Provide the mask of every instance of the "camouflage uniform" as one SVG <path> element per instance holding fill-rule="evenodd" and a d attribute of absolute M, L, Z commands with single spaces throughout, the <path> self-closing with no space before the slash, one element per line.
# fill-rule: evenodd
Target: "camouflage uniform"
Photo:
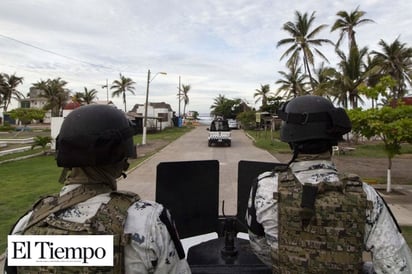
<path fill-rule="evenodd" d="M 160 217 L 164 213 L 170 221 L 170 216 L 167 210 L 160 204 L 154 202 L 141 200 L 136 202 L 129 207 L 126 222 L 124 228 L 124 233 L 131 234 L 131 242 L 125 246 L 125 273 L 191 273 L 190 269 L 185 259 L 180 259 L 177 250 L 167 227 Z M 96 196 L 60 212 L 58 218 L 68 221 L 79 223 L 83 223 L 88 219 L 95 215 L 98 209 L 102 203 L 107 203 L 110 199 L 110 193 L 104 193 Z M 30 212 L 16 224 L 12 234 L 22 234 L 29 220 L 32 213 Z M 66 194 L 81 185 L 71 184 L 73 185 L 67 185 L 61 190 L 60 195 Z"/>
<path fill-rule="evenodd" d="M 369 202 L 372 203 L 372 210 L 366 210 L 365 216 L 366 220 L 364 243 L 365 251 L 371 252 L 374 270 L 378 273 L 412 273 L 412 257 L 411 252 L 390 212 L 382 199 L 377 193 L 374 188 L 364 183 L 363 189 Z M 259 176 L 257 184 L 256 191 L 251 191 L 248 206 L 248 211 L 246 216 L 249 228 L 249 232 L 250 242 L 253 250 L 264 263 L 270 266 L 272 265 L 271 254 L 271 249 L 278 250 L 278 206 L 277 201 L 274 197 L 274 193 L 278 193 L 278 173 L 266 172 Z M 302 184 L 308 183 L 313 184 L 317 184 L 321 182 L 335 182 L 339 180 L 337 171 L 335 166 L 328 155 L 300 155 L 290 166 L 293 173 Z"/>

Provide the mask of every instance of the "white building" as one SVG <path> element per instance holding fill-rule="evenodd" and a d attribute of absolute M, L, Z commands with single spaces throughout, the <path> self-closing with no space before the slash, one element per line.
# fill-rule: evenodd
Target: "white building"
<path fill-rule="evenodd" d="M 42 92 L 42 91 L 33 87 L 30 87 L 29 92 L 29 94 L 28 98 L 20 99 L 19 102 L 21 108 L 30 108 L 43 109 L 44 107 L 47 103 L 47 98 L 41 96 Z M 51 110 L 47 111 L 43 120 L 43 123 L 50 123 L 51 121 Z"/>
<path fill-rule="evenodd" d="M 147 131 L 154 130 L 162 130 L 165 128 L 173 126 L 172 117 L 173 119 L 173 111 L 170 105 L 164 102 L 159 102 L 155 103 L 149 103 L 147 110 Z M 136 119 L 144 119 L 145 111 L 145 104 L 136 104 L 131 111 L 127 113 L 129 117 L 132 117 Z"/>

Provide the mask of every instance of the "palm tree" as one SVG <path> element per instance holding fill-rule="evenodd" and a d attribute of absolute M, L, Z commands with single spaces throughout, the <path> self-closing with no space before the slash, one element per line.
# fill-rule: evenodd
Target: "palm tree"
<path fill-rule="evenodd" d="M 254 98 L 258 97 L 257 98 L 255 102 L 256 103 L 261 100 L 262 101 L 262 105 L 261 107 L 263 108 L 267 106 L 267 102 L 268 98 L 271 94 L 270 93 L 270 86 L 269 84 L 263 85 L 261 83 L 261 87 L 260 89 L 256 89 L 254 94 Z"/>
<path fill-rule="evenodd" d="M 219 96 L 215 98 L 214 97 L 214 101 L 213 105 L 210 106 L 211 112 L 211 114 L 216 116 L 219 115 L 223 115 L 223 111 L 225 108 L 225 106 L 229 100 L 229 99 L 224 96 L 226 95 L 219 94 Z"/>
<path fill-rule="evenodd" d="M 1 73 L 0 85 L 0 89 L 2 96 L 0 97 L 2 97 L 0 101 L 2 105 L 4 112 L 7 112 L 8 107 L 11 101 L 11 99 L 20 99 L 25 98 L 23 94 L 17 90 L 18 85 L 22 84 L 23 82 L 23 77 L 18 77 L 14 74 L 10 75 L 3 73 L 2 75 Z"/>
<path fill-rule="evenodd" d="M 88 90 L 87 87 L 84 87 L 84 91 L 82 99 L 83 99 L 84 103 L 86 103 L 88 105 L 92 103 L 97 97 L 97 95 L 98 91 L 95 89 Z"/>
<path fill-rule="evenodd" d="M 308 74 L 313 91 L 315 89 L 309 65 L 314 66 L 314 52 L 327 62 L 329 61 L 320 50 L 315 47 L 320 46 L 325 43 L 333 45 L 333 42 L 327 39 L 315 39 L 315 36 L 319 34 L 327 25 L 323 24 L 312 29 L 313 23 L 315 19 L 315 12 L 313 12 L 309 18 L 307 13 L 302 14 L 296 10 L 295 14 L 296 18 L 295 22 L 288 21 L 283 25 L 283 29 L 291 35 L 291 37 L 278 41 L 277 46 L 278 47 L 285 45 L 291 45 L 281 57 L 281 61 L 285 57 L 291 55 L 287 62 L 287 66 L 294 64 L 300 57 L 301 51 L 303 55 L 302 58 L 305 71 L 305 74 Z"/>
<path fill-rule="evenodd" d="M 4 90 L 5 80 L 3 74 L 0 73 L 0 107 L 4 106 L 3 105 L 3 101 L 4 93 L 5 93 Z"/>
<path fill-rule="evenodd" d="M 363 11 L 359 11 L 359 6 L 355 10 L 348 14 L 346 11 L 340 11 L 336 14 L 339 18 L 335 22 L 331 29 L 331 33 L 336 30 L 340 30 L 339 38 L 336 44 L 336 48 L 338 48 L 343 39 L 345 35 L 347 35 L 349 50 L 353 47 L 357 47 L 355 36 L 355 32 L 354 28 L 362 24 L 374 22 L 373 20 L 369 19 L 361 19 L 367 13 Z"/>
<path fill-rule="evenodd" d="M 83 100 L 84 94 L 81 92 L 77 92 L 72 96 L 71 97 L 72 102 L 73 102 L 81 104 L 83 103 L 84 99 Z"/>
<path fill-rule="evenodd" d="M 115 90 L 112 93 L 112 97 L 117 96 L 123 95 L 124 111 L 127 112 L 126 107 L 126 91 L 128 91 L 134 95 L 135 86 L 132 86 L 136 83 L 130 78 L 126 77 L 121 74 L 120 75 L 120 80 L 114 80 L 110 88 Z"/>
<path fill-rule="evenodd" d="M 189 100 L 188 93 L 191 88 L 191 86 L 190 85 L 186 85 L 182 84 L 182 91 L 183 93 L 181 99 L 183 99 L 184 104 L 183 113 L 184 117 L 186 114 L 186 107 L 189 102 Z"/>
<path fill-rule="evenodd" d="M 61 111 L 69 98 L 69 90 L 65 87 L 67 83 L 59 77 L 55 79 L 41 80 L 33 85 L 33 87 L 42 91 L 40 96 L 46 98 L 48 101 L 44 108 L 47 110 L 51 110 L 52 117 L 56 117 L 61 116 Z"/>
<path fill-rule="evenodd" d="M 334 87 L 333 85 L 334 83 L 334 78 L 337 74 L 336 69 L 331 67 L 325 67 L 324 63 L 322 62 L 318 69 L 315 70 L 315 74 L 317 79 L 316 82 L 316 88 L 313 93 L 314 95 L 326 97 L 330 99 L 329 96 Z"/>
<path fill-rule="evenodd" d="M 38 136 L 34 137 L 34 142 L 31 147 L 32 150 L 36 147 L 40 146 L 43 150 L 43 154 L 47 154 L 46 147 L 49 143 L 50 145 L 53 140 L 54 139 L 50 136 Z"/>
<path fill-rule="evenodd" d="M 349 56 L 347 56 L 341 51 L 337 51 L 338 55 L 341 59 L 338 65 L 339 68 L 335 77 L 334 86 L 334 93 L 332 92 L 338 100 L 338 101 L 344 105 L 344 107 L 348 107 L 348 102 L 354 108 L 358 107 L 358 102 L 364 103 L 358 91 L 359 86 L 365 82 L 369 75 L 370 71 L 366 70 L 367 66 L 365 66 L 364 59 L 367 57 L 368 49 L 365 47 L 359 50 L 354 46 L 350 51 Z"/>
<path fill-rule="evenodd" d="M 390 77 L 392 85 L 394 87 L 394 81 L 390 76 L 382 74 L 380 70 L 379 64 L 376 60 L 376 58 L 372 58 L 372 54 L 369 54 L 366 59 L 364 64 L 365 70 L 369 72 L 364 84 L 365 84 L 361 91 L 366 98 L 371 99 L 371 107 L 374 108 L 378 106 L 378 101 L 379 95 L 387 94 L 385 91 L 386 89 L 391 87 L 391 85 L 382 85 L 381 80 L 386 77 Z M 383 89 L 377 87 L 379 86 Z"/>
<path fill-rule="evenodd" d="M 292 64 L 294 65 L 287 67 L 289 68 L 289 72 L 288 73 L 283 71 L 279 71 L 277 72 L 283 76 L 284 77 L 274 82 L 277 84 L 281 84 L 281 85 L 278 89 L 276 95 L 278 95 L 283 92 L 286 92 L 286 99 L 288 99 L 292 97 L 295 97 L 306 94 L 305 87 L 304 89 L 305 84 L 305 80 L 306 76 L 301 73 L 301 67 L 297 67 L 296 64 Z"/>
<path fill-rule="evenodd" d="M 406 94 L 406 83 L 411 84 L 412 62 L 412 48 L 407 46 L 405 43 L 401 43 L 398 38 L 391 44 L 387 44 L 384 40 L 380 40 L 379 44 L 382 48 L 382 52 L 374 51 L 371 52 L 371 55 L 374 55 L 374 61 L 377 62 L 382 74 L 386 74 L 391 76 L 392 78 L 396 80 L 397 84 L 392 90 L 392 95 L 394 99 L 398 99 L 402 97 Z"/>

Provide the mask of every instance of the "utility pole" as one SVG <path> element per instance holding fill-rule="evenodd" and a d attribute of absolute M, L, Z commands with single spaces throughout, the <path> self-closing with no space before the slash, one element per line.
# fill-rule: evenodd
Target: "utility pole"
<path fill-rule="evenodd" d="M 147 121 L 148 103 L 149 90 L 150 78 L 150 73 L 151 75 L 150 68 L 148 71 L 147 82 L 146 97 L 145 101 L 144 116 L 143 133 L 142 140 L 142 145 L 145 145 L 146 143 L 147 125 Z"/>
<path fill-rule="evenodd" d="M 147 122 L 148 108 L 149 86 L 150 84 L 157 75 L 160 74 L 166 75 L 168 73 L 164 72 L 157 72 L 151 79 L 151 73 L 150 69 L 148 70 L 147 81 L 146 96 L 144 110 L 144 118 L 143 116 L 144 121 L 143 128 L 142 145 L 145 145 L 146 143 L 147 129 Z"/>
<path fill-rule="evenodd" d="M 103 85 L 102 87 L 103 89 L 106 88 L 106 93 L 107 97 L 106 95 L 107 99 L 107 105 L 109 101 L 109 91 L 108 80 L 106 77 L 106 85 Z"/>
<path fill-rule="evenodd" d="M 181 76 L 179 76 L 179 80 L 178 95 L 178 116 L 180 120 L 181 112 Z"/>
<path fill-rule="evenodd" d="M 107 105 L 109 102 L 109 91 L 108 80 L 106 77 L 106 84 L 107 98 Z"/>

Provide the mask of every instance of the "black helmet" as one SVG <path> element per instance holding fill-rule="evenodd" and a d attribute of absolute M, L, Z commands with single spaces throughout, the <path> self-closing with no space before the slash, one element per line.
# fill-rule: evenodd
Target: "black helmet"
<path fill-rule="evenodd" d="M 343 135 L 351 130 L 351 123 L 344 109 L 340 108 L 335 108 L 333 104 L 328 100 L 319 96 L 306 95 L 297 97 L 286 103 L 279 109 L 278 116 L 284 121 L 281 127 L 280 136 L 282 141 L 290 143 L 302 142 L 312 140 L 326 140 L 337 141 L 341 140 Z"/>
<path fill-rule="evenodd" d="M 117 109 L 113 106 L 105 105 L 86 105 L 78 108 L 74 110 L 65 118 L 61 127 L 59 135 L 56 139 L 57 161 L 57 165 L 61 167 L 69 167 L 102 166 L 117 163 L 128 157 L 136 156 L 136 150 L 133 144 L 133 139 L 134 131 L 131 123 L 123 112 Z"/>

